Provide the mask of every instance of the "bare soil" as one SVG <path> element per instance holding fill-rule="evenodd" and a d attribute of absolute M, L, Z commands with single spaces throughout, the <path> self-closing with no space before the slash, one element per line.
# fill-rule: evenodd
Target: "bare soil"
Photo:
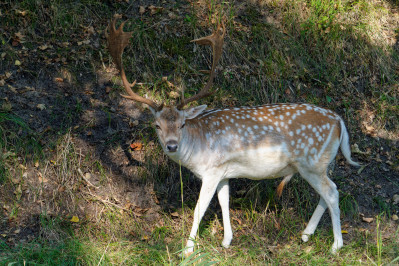
<path fill-rule="evenodd" d="M 154 131 L 150 125 L 151 117 L 149 110 L 119 96 L 111 79 L 116 73 L 114 69 L 107 69 L 100 66 L 82 68 L 71 77 L 65 66 L 74 60 L 56 62 L 57 54 L 48 54 L 50 63 L 42 58 L 43 52 L 33 49 L 24 50 L 24 62 L 22 66 L 1 64 L 0 75 L 11 74 L 4 85 L 0 86 L 0 104 L 11 104 L 10 111 L 26 123 L 29 128 L 22 129 L 11 122 L 6 122 L 1 126 L 23 139 L 29 139 L 40 146 L 43 158 L 37 158 L 28 154 L 15 156 L 21 168 L 9 169 L 13 182 L 0 186 L 1 219 L 0 224 L 0 236 L 10 244 L 28 241 L 43 233 L 40 229 L 40 215 L 59 216 L 68 219 L 75 215 L 88 222 L 95 221 L 101 211 L 101 205 L 131 210 L 133 214 L 132 218 L 146 220 L 149 224 L 158 222 L 161 213 L 168 213 L 177 210 L 181 204 L 180 199 L 179 167 L 165 157 L 159 148 Z M 369 134 L 360 132 L 359 117 L 354 117 L 353 124 L 347 124 L 351 134 L 351 144 L 357 144 L 359 149 L 353 152 L 353 158 L 366 166 L 360 170 L 347 165 L 342 156 L 338 156 L 332 176 L 342 195 L 350 195 L 359 207 L 354 214 L 343 217 L 343 224 L 350 226 L 374 227 L 374 223 L 365 223 L 361 217 L 373 217 L 385 211 L 388 220 L 399 211 L 399 201 L 394 202 L 394 196 L 399 194 L 399 137 L 384 138 L 375 131 Z M 186 169 L 183 174 L 190 177 L 185 181 L 185 203 L 193 207 L 201 184 Z M 232 198 L 246 198 L 248 189 L 255 185 L 252 181 L 232 181 L 231 190 Z M 103 35 L 96 33 L 90 36 L 91 45 L 104 48 L 105 39 Z M 288 207 L 296 208 L 289 192 L 295 182 L 287 186 L 283 199 Z M 62 153 L 71 148 L 66 156 L 72 156 L 69 168 L 61 169 Z M 132 149 L 131 144 L 138 142 L 144 144 L 142 149 Z M 77 42 L 71 42 L 69 49 L 79 50 Z M 62 42 L 53 41 L 52 46 L 62 48 Z M 242 205 L 233 200 L 232 209 L 238 208 Z M 219 213 L 217 204 L 212 202 L 213 212 Z M 20 51 L 24 45 L 18 44 L 12 48 Z M 278 181 L 264 183 L 276 187 Z M 164 182 L 152 176 L 167 177 Z M 14 201 L 19 192 L 20 200 Z M 147 2 L 136 5 L 151 5 Z M 102 27 L 107 23 L 104 19 Z M 17 215 L 11 214 L 17 210 Z M 84 179 L 78 169 L 83 173 Z"/>

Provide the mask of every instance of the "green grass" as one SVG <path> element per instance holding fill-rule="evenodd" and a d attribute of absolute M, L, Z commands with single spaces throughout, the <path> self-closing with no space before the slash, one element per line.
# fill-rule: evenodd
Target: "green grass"
<path fill-rule="evenodd" d="M 207 1 L 203 4 L 179 2 L 174 5 L 166 4 L 161 12 L 154 15 L 138 13 L 139 7 L 135 2 L 117 1 L 109 2 L 90 0 L 77 2 L 25 0 L 1 3 L 0 25 L 4 32 L 0 38 L 0 79 L 13 85 L 20 72 L 32 78 L 35 84 L 57 90 L 55 105 L 63 107 L 61 112 L 51 114 L 48 125 L 58 125 L 46 133 L 36 132 L 29 128 L 31 121 L 17 115 L 19 106 L 8 99 L 0 99 L 0 187 L 1 191 L 0 264 L 97 265 L 123 264 L 134 265 L 220 264 L 224 265 L 295 264 L 393 264 L 399 261 L 398 225 L 390 220 L 398 208 L 378 196 L 373 198 L 373 206 L 379 214 L 372 225 L 363 224 L 359 217 L 359 204 L 351 193 L 340 190 L 340 205 L 342 218 L 353 222 L 345 235 L 345 245 L 337 257 L 328 253 L 333 239 L 328 213 L 308 243 L 301 243 L 300 235 L 316 206 L 318 198 L 306 182 L 297 176 L 288 184 L 280 200 L 275 195 L 276 181 L 253 182 L 240 180 L 232 183 L 231 211 L 234 239 L 230 249 L 221 248 L 223 233 L 219 206 L 214 201 L 201 225 L 195 254 L 186 259 L 179 257 L 191 226 L 193 209 L 198 196 L 200 181 L 192 179 L 190 172 L 168 161 L 159 146 L 151 144 L 156 136 L 148 121 L 131 128 L 128 137 L 122 137 L 119 131 L 89 145 L 100 147 L 94 152 L 83 145 L 88 130 L 95 128 L 97 121 L 79 121 L 84 112 L 95 109 L 105 113 L 107 122 L 104 132 L 113 125 L 114 114 L 127 111 L 112 103 L 120 102 L 121 89 L 117 84 L 107 96 L 102 87 L 96 84 L 96 77 L 112 68 L 104 37 L 106 26 L 114 13 L 123 13 L 127 22 L 124 29 L 134 34 L 123 56 L 129 80 L 136 79 L 143 84 L 139 92 L 172 105 L 177 100 L 168 97 L 171 91 L 184 91 L 186 97 L 196 93 L 208 78 L 198 70 L 210 68 L 210 49 L 196 46 L 188 41 L 210 33 L 221 18 L 226 19 L 228 32 L 215 86 L 218 90 L 214 95 L 195 104 L 206 103 L 211 107 L 253 105 L 274 102 L 307 102 L 330 108 L 342 115 L 362 150 L 370 146 L 362 140 L 367 133 L 362 122 L 367 122 L 382 133 L 378 136 L 388 140 L 397 138 L 399 113 L 398 76 L 399 54 L 394 45 L 399 26 L 397 14 L 389 1 L 265 0 L 256 4 L 246 1 Z M 32 233 L 33 239 L 15 243 L 9 240 L 8 221 L 18 223 L 35 204 L 41 201 L 47 203 L 42 206 L 37 224 L 40 228 Z M 157 218 L 147 220 L 145 211 L 133 205 L 126 208 L 125 192 L 142 185 L 154 194 L 162 207 Z M 124 139 L 140 140 L 146 149 L 141 153 L 134 171 L 124 172 L 124 165 L 109 165 L 113 155 L 120 156 Z M 52 83 L 39 83 L 49 75 L 62 78 L 70 85 L 62 90 Z M 96 176 L 98 189 L 88 186 L 79 171 Z M 13 47 L 14 34 L 19 31 L 24 37 L 24 41 Z M 347 177 L 336 176 L 338 187 L 346 185 Z M 116 188 L 121 179 L 126 180 L 126 190 Z M 397 149 L 388 160 L 397 165 Z M 78 215 L 80 220 L 77 224 L 70 221 L 72 215 Z M 85 97 L 84 90 L 92 90 L 94 94 Z M 163 77 L 175 85 L 170 88 Z M 17 59 L 23 62 L 21 66 L 14 65 Z M 50 181 L 38 179 L 39 173 Z M 9 70 L 12 78 L 3 78 Z M 119 120 L 128 123 L 128 117 Z M 376 170 L 369 175 L 381 174 Z"/>

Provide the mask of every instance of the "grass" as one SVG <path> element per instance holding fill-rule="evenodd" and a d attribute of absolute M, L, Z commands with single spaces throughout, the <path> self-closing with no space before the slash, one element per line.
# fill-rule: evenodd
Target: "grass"
<path fill-rule="evenodd" d="M 122 1 L 107 2 L 92 0 L 78 2 L 21 0 L 1 3 L 0 22 L 2 30 L 0 52 L 0 82 L 6 82 L 0 89 L 15 89 L 16 93 L 0 99 L 0 189 L 2 205 L 0 227 L 0 264 L 58 264 L 64 265 L 157 264 L 174 265 L 200 264 L 245 265 L 264 264 L 395 264 L 399 259 L 398 226 L 391 218 L 399 210 L 382 195 L 370 196 L 373 200 L 370 207 L 377 210 L 375 221 L 370 225 L 363 223 L 358 215 L 361 204 L 348 186 L 347 171 L 333 170 L 340 193 L 340 204 L 344 229 L 349 233 L 344 235 L 345 246 L 336 257 L 328 253 L 333 240 L 328 214 L 308 243 L 301 243 L 300 234 L 317 204 L 317 198 L 309 185 L 298 177 L 288 184 L 281 199 L 275 198 L 276 181 L 253 182 L 244 180 L 232 181 L 231 213 L 234 238 L 230 249 L 222 248 L 223 231 L 219 207 L 214 199 L 201 225 L 195 254 L 185 259 L 178 256 L 187 238 L 200 185 L 187 170 L 171 163 L 154 142 L 156 134 L 147 121 L 146 113 L 134 116 L 119 97 L 120 87 L 111 85 L 119 79 L 101 83 L 101 75 L 113 74 L 103 35 L 109 19 L 115 13 L 124 13 L 128 21 L 124 29 L 134 33 L 123 57 L 129 79 L 142 82 L 140 93 L 171 104 L 177 101 L 169 94 L 184 91 L 186 98 L 201 88 L 206 78 L 197 70 L 208 69 L 211 61 L 209 49 L 195 46 L 189 40 L 208 34 L 216 22 L 226 18 L 228 33 L 215 87 L 220 88 L 213 96 L 201 101 L 211 107 L 249 105 L 276 102 L 309 102 L 335 110 L 345 119 L 355 141 L 362 150 L 379 148 L 379 144 L 367 139 L 371 126 L 378 138 L 386 140 L 385 145 L 394 147 L 380 159 L 393 174 L 398 163 L 398 152 L 389 140 L 397 140 L 399 112 L 398 80 L 399 54 L 395 44 L 399 21 L 395 6 L 388 1 L 266 0 L 255 3 L 244 1 L 208 1 L 204 4 L 182 2 L 163 5 L 159 13 L 151 15 L 150 5 L 145 5 L 145 13 L 140 15 L 138 3 Z M 351 179 L 370 178 L 387 173 L 379 166 L 367 173 L 353 174 Z M 135 153 L 126 148 L 131 140 L 143 142 L 144 150 Z M 22 102 L 27 85 L 33 87 L 39 95 Z M 48 97 L 49 103 L 41 114 L 35 106 Z M 51 128 L 42 131 L 36 120 Z M 104 93 L 106 86 L 114 86 L 109 94 Z M 84 116 L 95 110 L 96 114 L 88 119 Z M 78 222 L 70 221 L 73 216 L 80 217 Z M 137 197 L 127 196 L 145 191 Z M 20 66 L 15 65 L 16 60 L 22 61 Z M 63 82 L 53 81 L 58 76 Z"/>

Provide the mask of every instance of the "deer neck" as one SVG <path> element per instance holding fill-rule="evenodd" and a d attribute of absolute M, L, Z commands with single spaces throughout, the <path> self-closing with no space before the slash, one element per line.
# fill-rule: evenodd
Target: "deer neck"
<path fill-rule="evenodd" d="M 182 134 L 178 150 L 175 152 L 168 152 L 162 144 L 162 146 L 165 153 L 174 161 L 192 170 L 198 162 L 198 157 L 200 157 L 201 152 L 197 152 L 201 150 L 201 137 L 197 128 L 195 124 L 186 124 L 186 127 L 182 129 Z"/>

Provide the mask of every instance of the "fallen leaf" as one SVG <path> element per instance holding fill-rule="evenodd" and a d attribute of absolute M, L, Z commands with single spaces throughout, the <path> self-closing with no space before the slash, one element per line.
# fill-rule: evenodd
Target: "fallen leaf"
<path fill-rule="evenodd" d="M 21 61 L 17 60 L 16 59 L 14 64 L 17 66 L 20 66 L 22 64 Z"/>
<path fill-rule="evenodd" d="M 150 10 L 150 14 L 153 15 L 162 11 L 163 9 L 163 7 L 156 7 L 152 5 L 147 8 Z"/>
<path fill-rule="evenodd" d="M 38 47 L 38 48 L 43 51 L 44 50 L 48 49 L 50 47 L 45 44 L 42 45 Z"/>
<path fill-rule="evenodd" d="M 7 112 L 12 110 L 12 104 L 9 102 L 3 102 L 2 107 L 1 105 L 1 109 Z"/>
<path fill-rule="evenodd" d="M 395 194 L 392 199 L 393 199 L 393 203 L 395 204 L 398 204 L 399 202 L 399 195 L 397 194 Z"/>
<path fill-rule="evenodd" d="M 341 230 L 341 233 L 344 234 L 348 234 L 348 231 L 346 230 Z"/>
<path fill-rule="evenodd" d="M 243 222 L 239 219 L 235 217 L 232 217 L 232 221 L 233 220 L 237 221 L 240 226 L 242 223 Z"/>
<path fill-rule="evenodd" d="M 145 7 L 144 6 L 140 6 L 139 9 L 139 14 L 141 15 L 145 13 Z"/>
<path fill-rule="evenodd" d="M 63 78 L 58 77 L 56 78 L 55 79 L 56 82 L 60 82 L 60 83 L 64 81 Z"/>
<path fill-rule="evenodd" d="M 307 255 L 308 254 L 312 251 L 313 247 L 311 246 L 309 246 L 305 248 L 304 251 Z"/>
<path fill-rule="evenodd" d="M 17 32 L 16 34 L 15 32 L 15 36 L 18 40 L 19 39 L 22 43 L 25 37 L 26 36 L 21 33 L 22 32 Z"/>
<path fill-rule="evenodd" d="M 393 216 L 392 214 L 392 219 L 393 221 L 397 221 L 399 219 L 398 215 L 394 214 Z"/>
<path fill-rule="evenodd" d="M 175 99 L 179 97 L 181 95 L 179 93 L 175 91 L 171 91 L 169 94 L 169 97 Z"/>
<path fill-rule="evenodd" d="M 133 120 L 135 121 L 129 121 L 129 125 L 130 127 L 134 127 L 138 125 L 139 125 L 139 121 L 137 120 Z"/>
<path fill-rule="evenodd" d="M 73 216 L 70 221 L 76 223 L 80 222 L 79 221 L 79 218 L 77 216 Z"/>
<path fill-rule="evenodd" d="M 14 11 L 17 13 L 15 14 L 21 14 L 19 15 L 24 16 L 29 12 L 26 10 L 22 10 L 24 11 L 18 10 Z"/>
<path fill-rule="evenodd" d="M 47 178 L 43 177 L 41 173 L 39 173 L 38 178 L 39 182 L 42 183 L 47 183 L 49 180 Z"/>
<path fill-rule="evenodd" d="M 362 220 L 367 223 L 369 223 L 373 222 L 374 219 L 372 218 L 362 217 Z"/>
<path fill-rule="evenodd" d="M 137 151 L 143 150 L 143 146 L 142 143 L 137 142 L 133 142 L 135 143 L 130 144 L 131 149 L 136 150 L 134 151 L 138 150 Z"/>
<path fill-rule="evenodd" d="M 107 86 L 105 89 L 105 90 L 107 94 L 113 89 L 111 87 Z"/>
<path fill-rule="evenodd" d="M 15 184 L 19 184 L 21 181 L 21 179 L 19 178 L 11 178 L 12 183 Z"/>
<path fill-rule="evenodd" d="M 41 110 L 47 109 L 46 108 L 45 104 L 39 104 L 38 103 L 37 108 Z"/>
<path fill-rule="evenodd" d="M 17 93 L 18 92 L 16 88 L 10 85 L 8 85 L 8 87 L 13 93 Z"/>
<path fill-rule="evenodd" d="M 147 235 L 144 235 L 141 239 L 142 241 L 146 241 L 150 239 L 151 238 Z"/>
<path fill-rule="evenodd" d="M 179 213 L 175 212 L 172 212 L 171 215 L 172 216 L 176 218 L 180 217 L 179 216 Z"/>

